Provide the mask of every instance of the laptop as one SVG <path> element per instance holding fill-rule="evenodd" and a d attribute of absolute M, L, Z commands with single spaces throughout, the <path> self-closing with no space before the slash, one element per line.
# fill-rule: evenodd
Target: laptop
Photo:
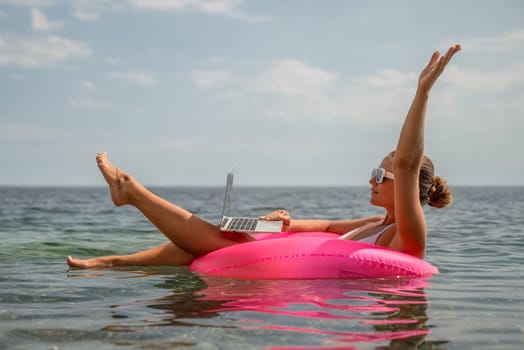
<path fill-rule="evenodd" d="M 230 232 L 241 232 L 254 233 L 258 232 L 277 233 L 282 232 L 283 221 L 272 221 L 262 220 L 258 218 L 246 217 L 233 217 L 229 216 L 233 185 L 234 173 L 234 169 L 231 169 L 227 174 L 227 178 L 223 204 L 220 228 L 221 231 Z"/>

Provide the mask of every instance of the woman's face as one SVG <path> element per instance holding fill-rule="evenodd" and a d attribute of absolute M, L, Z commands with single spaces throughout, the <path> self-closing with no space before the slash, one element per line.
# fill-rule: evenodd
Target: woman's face
<path fill-rule="evenodd" d="M 370 203 L 373 205 L 388 208 L 392 208 L 394 205 L 394 180 L 386 178 L 385 177 L 381 183 L 377 183 L 375 177 L 371 177 L 369 181 L 371 185 Z M 389 155 L 384 158 L 379 167 L 383 168 L 387 171 L 393 173 L 393 155 Z"/>

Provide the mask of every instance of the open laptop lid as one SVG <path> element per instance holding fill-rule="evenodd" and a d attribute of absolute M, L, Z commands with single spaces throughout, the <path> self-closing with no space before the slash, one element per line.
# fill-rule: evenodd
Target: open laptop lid
<path fill-rule="evenodd" d="M 229 214 L 233 188 L 234 170 L 234 166 L 228 173 L 226 183 L 220 228 L 221 231 L 238 232 L 256 232 L 277 233 L 281 232 L 283 223 L 282 221 L 271 221 L 259 220 L 258 218 L 242 217 L 230 217 Z"/>
<path fill-rule="evenodd" d="M 230 212 L 230 208 L 232 193 L 233 184 L 234 176 L 234 166 L 228 171 L 227 176 L 226 185 L 225 189 L 223 206 L 221 220 L 225 217 L 223 216 L 229 216 Z"/>

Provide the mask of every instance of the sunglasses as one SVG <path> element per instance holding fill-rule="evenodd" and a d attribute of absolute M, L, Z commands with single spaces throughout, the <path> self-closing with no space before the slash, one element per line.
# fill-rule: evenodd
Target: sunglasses
<path fill-rule="evenodd" d="M 375 179 L 376 183 L 380 183 L 379 184 L 383 182 L 385 178 L 393 180 L 394 178 L 394 174 L 385 170 L 384 168 L 375 168 L 372 170 L 371 177 Z"/>

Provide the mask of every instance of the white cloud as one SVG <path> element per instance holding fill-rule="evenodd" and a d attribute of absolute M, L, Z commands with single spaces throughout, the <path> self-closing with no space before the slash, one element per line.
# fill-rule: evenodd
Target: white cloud
<path fill-rule="evenodd" d="M 417 76 L 414 72 L 404 72 L 394 69 L 385 69 L 376 73 L 363 77 L 354 78 L 344 85 L 347 86 L 336 102 L 340 107 L 340 117 L 356 124 L 367 127 L 381 126 L 385 123 L 392 122 L 397 122 L 403 118 L 406 113 L 416 88 Z"/>
<path fill-rule="evenodd" d="M 272 63 L 268 70 L 251 79 L 245 80 L 246 86 L 239 90 L 256 92 L 247 100 L 251 104 L 250 108 L 257 111 L 265 117 L 286 120 L 319 119 L 332 119 L 339 116 L 339 106 L 335 101 L 337 89 L 335 84 L 338 79 L 337 75 L 326 70 L 314 67 L 304 62 L 294 59 L 283 59 Z"/>
<path fill-rule="evenodd" d="M 80 84 L 81 88 L 87 91 L 91 91 L 94 90 L 95 86 L 93 82 L 91 81 L 81 81 Z"/>
<path fill-rule="evenodd" d="M 239 8 L 243 1 L 241 0 L 129 0 L 130 5 L 138 9 L 165 10 L 182 11 L 193 10 L 215 15 L 221 15 L 248 21 L 257 22 L 270 20 L 269 17 L 263 16 L 256 16 L 245 13 Z"/>
<path fill-rule="evenodd" d="M 364 80 L 365 85 L 369 87 L 386 88 L 392 88 L 396 86 L 403 86 L 407 84 L 412 85 L 414 81 L 416 81 L 417 76 L 413 73 L 406 73 L 393 69 L 386 69 L 378 72 L 377 74 L 368 76 Z"/>
<path fill-rule="evenodd" d="M 34 6 L 47 6 L 56 4 L 55 0 L 0 0 L 0 4 L 5 4 L 21 6 L 33 7 Z"/>
<path fill-rule="evenodd" d="M 31 38 L 19 36 L 8 33 L 0 33 L 0 65 L 11 65 L 23 67 L 40 67 L 62 62 L 72 58 L 80 58 L 92 55 L 92 50 L 88 45 L 68 39 L 55 36 L 49 36 L 45 38 Z"/>
<path fill-rule="evenodd" d="M 108 76 L 113 79 L 125 81 L 134 84 L 144 86 L 153 86 L 158 84 L 157 78 L 152 74 L 147 72 L 141 71 L 114 71 L 110 72 Z"/>
<path fill-rule="evenodd" d="M 296 60 L 283 60 L 278 62 L 270 69 L 254 79 L 256 91 L 268 92 L 271 94 L 254 94 L 242 100 L 251 105 L 244 109 L 252 109 L 277 119 L 290 120 L 336 120 L 351 123 L 357 126 L 368 128 L 382 127 L 388 123 L 400 123 L 405 116 L 416 89 L 418 73 L 388 68 L 366 76 L 340 78 L 334 74 Z M 490 120 L 491 116 L 487 111 L 499 110 L 508 112 L 497 116 L 498 122 L 514 120 L 516 115 L 522 115 L 524 108 L 517 104 L 511 102 L 515 100 L 514 91 L 522 91 L 524 86 L 524 64 L 516 64 L 503 69 L 487 71 L 468 69 L 453 65 L 448 66 L 445 73 L 434 88 L 431 111 L 433 118 L 455 118 L 466 115 L 477 116 L 478 120 Z M 249 91 L 249 85 L 238 87 L 238 91 Z M 481 100 L 473 104 L 467 101 Z"/>
<path fill-rule="evenodd" d="M 195 6 L 199 5 L 200 1 L 188 0 L 129 0 L 130 4 L 139 8 L 145 8 L 161 10 L 181 10 Z"/>
<path fill-rule="evenodd" d="M 84 8 L 74 8 L 72 11 L 72 16 L 73 16 L 82 21 L 87 22 L 93 22 L 98 21 L 100 17 L 98 13 L 93 11 L 88 10 Z"/>
<path fill-rule="evenodd" d="M 314 97 L 320 97 L 330 88 L 337 78 L 336 74 L 321 69 L 315 68 L 301 61 L 293 59 L 285 59 L 274 63 L 272 68 L 262 74 L 255 84 L 256 89 L 263 92 L 287 95 L 296 95 Z"/>
<path fill-rule="evenodd" d="M 216 88 L 217 97 L 243 115 L 248 111 L 259 116 L 288 121 L 312 120 L 348 124 L 367 129 L 382 128 L 386 125 L 398 125 L 404 119 L 416 90 L 418 73 L 389 68 L 367 75 L 352 77 L 341 77 L 331 72 L 294 59 L 284 59 L 273 63 L 267 70 L 255 76 L 247 76 L 241 79 L 230 80 L 231 73 L 223 75 L 218 71 L 199 71 L 191 72 L 196 84 L 208 88 Z M 477 108 L 468 103 L 472 99 L 483 99 L 483 104 L 504 105 L 500 110 L 509 110 L 510 101 L 515 97 L 506 96 L 505 92 L 522 85 L 524 78 L 524 63 L 496 71 L 484 72 L 450 65 L 435 87 L 432 98 L 431 116 L 436 119 L 456 118 L 465 115 L 476 115 L 480 118 L 489 118 L 485 111 L 494 109 L 488 106 Z M 513 118 L 518 107 L 512 103 L 511 112 L 502 118 Z M 225 81 L 227 76 L 227 91 L 221 86 L 218 90 L 218 83 Z M 498 93 L 495 102 L 493 93 Z"/>
<path fill-rule="evenodd" d="M 448 67 L 442 80 L 442 87 L 438 89 L 433 99 L 433 112 L 443 118 L 450 119 L 454 122 L 461 123 L 463 128 L 471 129 L 478 128 L 485 129 L 500 130 L 502 125 L 517 125 L 524 112 L 521 96 L 524 89 L 524 64 L 520 63 L 492 71 L 483 71 L 471 69 L 464 69 L 453 65 Z"/>
<path fill-rule="evenodd" d="M 95 92 L 95 85 L 92 81 L 88 80 L 78 82 L 78 88 L 76 92 L 74 97 L 67 98 L 66 102 L 69 107 L 81 109 L 86 109 L 107 110 L 112 108 L 111 104 L 105 102 L 99 101 L 93 96 Z"/>
<path fill-rule="evenodd" d="M 343 79 L 336 74 L 295 59 L 283 59 L 272 63 L 269 68 L 256 76 L 237 79 L 228 84 L 228 90 L 217 89 L 217 97 L 227 103 L 234 101 L 235 109 L 257 114 L 261 116 L 288 121 L 301 120 L 322 120 L 329 121 L 340 120 L 369 128 L 389 122 L 396 122 L 405 115 L 416 87 L 417 75 L 412 72 L 404 72 L 393 69 L 386 69 L 367 76 Z M 230 77 L 221 71 L 194 71 L 192 75 L 196 84 L 208 88 L 216 88 L 218 83 Z"/>
<path fill-rule="evenodd" d="M 215 87 L 218 83 L 226 81 L 229 77 L 229 73 L 225 71 L 209 71 L 199 70 L 191 72 L 191 75 L 195 84 L 201 87 L 206 88 L 211 88 Z"/>
<path fill-rule="evenodd" d="M 142 10 L 171 11 L 194 11 L 233 18 L 250 22 L 265 22 L 270 21 L 270 17 L 253 15 L 244 12 L 240 8 L 244 1 L 242 0 L 115 0 L 71 0 L 71 15 L 76 18 L 82 21 L 91 22 L 98 21 L 102 13 L 109 10 L 119 10 L 127 8 Z M 0 0 L 0 4 L 5 4 L 29 7 L 41 7 L 54 5 L 58 3 L 56 0 Z"/>
<path fill-rule="evenodd" d="M 11 73 L 9 76 L 10 79 L 17 81 L 23 81 L 27 80 L 27 77 L 25 75 L 18 73 Z"/>
<path fill-rule="evenodd" d="M 109 10 L 120 10 L 124 8 L 124 1 L 122 0 L 117 1 L 113 0 L 72 0 L 72 6 L 71 15 L 76 18 L 82 21 L 89 22 L 99 21 L 102 12 Z"/>
<path fill-rule="evenodd" d="M 67 137 L 68 133 L 64 130 L 59 129 L 33 123 L 5 123 L 0 125 L 0 140 L 53 140 L 59 138 Z"/>
<path fill-rule="evenodd" d="M 100 17 L 98 8 L 94 8 L 94 2 L 90 2 L 81 0 L 77 0 L 73 2 L 73 3 L 71 12 L 72 16 L 82 21 L 87 22 L 93 22 L 98 21 Z"/>
<path fill-rule="evenodd" d="M 43 31 L 45 32 L 54 30 L 62 27 L 63 25 L 61 22 L 48 20 L 45 14 L 36 8 L 32 8 L 31 11 L 32 29 L 39 31 Z"/>
<path fill-rule="evenodd" d="M 469 51 L 508 51 L 513 49 L 517 46 L 524 44 L 524 30 L 519 30 L 511 32 L 505 33 L 501 35 L 489 37 L 484 37 L 474 38 L 469 40 L 465 40 L 461 41 L 462 46 Z"/>
<path fill-rule="evenodd" d="M 95 101 L 89 94 L 84 96 L 80 96 L 67 98 L 66 102 L 68 106 L 72 108 L 83 109 L 107 110 L 112 108 L 111 104 L 105 102 Z"/>
<path fill-rule="evenodd" d="M 224 58 L 217 56 L 216 56 L 209 58 L 208 61 L 211 65 L 219 65 L 224 63 Z"/>
<path fill-rule="evenodd" d="M 471 69 L 463 69 L 453 65 L 446 68 L 446 80 L 456 88 L 471 90 L 482 90 L 487 92 L 506 89 L 510 87 L 515 83 L 524 82 L 524 64 L 520 64 L 518 65 L 512 66 L 505 70 L 495 71 L 483 71 Z"/>

